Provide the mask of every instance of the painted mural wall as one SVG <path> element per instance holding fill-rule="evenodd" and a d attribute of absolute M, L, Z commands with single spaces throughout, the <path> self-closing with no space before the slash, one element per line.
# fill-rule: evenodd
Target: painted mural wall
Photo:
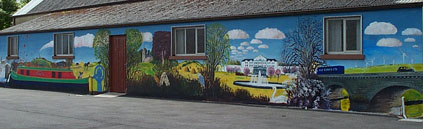
<path fill-rule="evenodd" d="M 38 82 L 24 74 L 19 74 L 20 70 L 57 71 L 64 71 L 72 74 L 72 79 L 68 79 L 69 84 L 90 84 L 89 90 L 101 92 L 108 90 L 108 35 L 118 35 L 127 34 L 127 91 L 129 95 L 208 100 L 267 104 L 290 105 L 311 108 L 315 108 L 363 111 L 386 112 L 399 115 L 400 98 L 404 95 L 407 105 L 407 115 L 411 117 L 423 117 L 422 91 L 423 81 L 407 80 L 403 78 L 390 79 L 396 81 L 364 90 L 356 90 L 374 86 L 364 78 L 378 76 L 378 78 L 415 75 L 415 80 L 422 80 L 419 73 L 423 70 L 422 31 L 422 12 L 420 8 L 413 9 L 402 9 L 360 12 L 278 17 L 188 23 L 100 29 L 75 31 L 75 59 L 70 61 L 52 59 L 53 53 L 53 33 L 27 34 L 19 34 L 19 60 L 6 60 L 7 47 L 0 47 L 1 66 L 11 65 L 13 79 L 24 82 Z M 332 16 L 362 16 L 362 50 L 365 60 L 323 60 L 321 56 L 324 50 L 323 19 Z M 184 26 L 187 25 L 206 25 L 206 60 L 170 60 L 171 36 L 172 26 Z M 343 74 L 328 74 L 316 75 L 319 69 L 334 68 L 341 68 Z M 0 36 L 0 46 L 7 46 L 7 36 Z M 7 76 L 0 76 L 0 81 L 5 82 Z M 332 75 L 342 78 L 331 79 Z M 57 82 L 55 79 L 46 82 Z M 377 81 L 383 84 L 384 81 Z"/>

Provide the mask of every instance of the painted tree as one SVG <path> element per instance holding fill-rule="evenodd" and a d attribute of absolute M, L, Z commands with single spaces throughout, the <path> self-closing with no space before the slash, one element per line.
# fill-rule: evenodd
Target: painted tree
<path fill-rule="evenodd" d="M 270 77 L 274 76 L 275 74 L 275 69 L 272 67 L 268 67 L 267 71 L 267 75 Z"/>
<path fill-rule="evenodd" d="M 280 75 L 282 74 L 280 69 L 277 69 L 275 73 L 276 74 L 278 78 L 277 77 L 279 83 L 279 81 Z"/>
<path fill-rule="evenodd" d="M 248 76 L 250 72 L 250 69 L 247 67 L 245 67 L 243 72 L 245 76 Z"/>
<path fill-rule="evenodd" d="M 300 18 L 297 25 L 297 29 L 288 34 L 286 39 L 287 45 L 282 54 L 283 59 L 286 64 L 292 65 L 296 65 L 299 67 L 292 67 L 290 72 L 294 72 L 292 69 L 294 68 L 299 71 L 299 75 L 296 81 L 295 86 L 288 89 L 289 98 L 292 104 L 296 104 L 302 107 L 319 107 L 319 103 L 324 102 L 320 100 L 327 100 L 328 93 L 321 81 L 315 79 L 316 75 L 315 74 L 316 66 L 326 63 L 319 57 L 323 53 L 322 40 L 322 23 L 317 20 L 308 17 L 306 18 Z"/>
<path fill-rule="evenodd" d="M 205 89 L 213 89 L 213 87 L 219 86 L 221 84 L 214 84 L 216 83 L 215 78 L 215 73 L 217 70 L 218 65 L 227 64 L 225 63 L 229 60 L 230 46 L 229 37 L 227 34 L 227 29 L 223 25 L 215 23 L 216 24 L 211 24 L 207 26 L 206 51 L 207 60 L 205 60 L 206 69 L 205 69 L 204 73 L 206 85 Z M 206 92 L 206 95 L 214 97 L 216 97 L 216 91 L 212 90 L 209 90 L 212 92 L 210 93 Z"/>
<path fill-rule="evenodd" d="M 18 2 L 17 4 L 16 0 L 0 0 L 0 30 L 2 30 L 11 26 L 12 24 L 12 17 L 11 19 L 12 14 L 18 10 Z"/>
<path fill-rule="evenodd" d="M 139 52 L 138 51 L 142 44 L 143 40 L 142 34 L 139 30 L 135 29 L 127 29 L 125 32 L 127 38 L 126 43 L 126 47 L 127 53 L 126 51 L 127 64 L 126 62 L 127 68 L 127 73 L 131 73 L 130 72 L 129 70 L 141 62 L 142 62 L 142 54 Z M 132 77 L 128 76 L 131 74 L 127 74 L 129 79 L 130 78 Z"/>
<path fill-rule="evenodd" d="M 108 88 L 108 82 L 109 64 L 109 41 L 110 31 L 105 29 L 100 29 L 96 34 L 96 35 L 93 42 L 94 54 L 97 59 L 100 60 L 100 64 L 104 67 L 106 72 L 105 77 L 105 85 L 107 90 Z"/>

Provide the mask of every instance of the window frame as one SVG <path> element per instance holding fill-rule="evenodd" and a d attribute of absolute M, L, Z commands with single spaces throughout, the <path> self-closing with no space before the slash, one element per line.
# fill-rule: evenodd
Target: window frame
<path fill-rule="evenodd" d="M 360 15 L 348 15 L 346 16 L 325 16 L 323 19 L 323 42 L 323 54 L 326 55 L 362 55 L 363 51 L 363 23 L 362 16 Z M 329 52 L 327 47 L 329 46 L 327 40 L 329 35 L 327 34 L 328 32 L 329 26 L 327 21 L 329 21 L 330 20 L 342 20 L 343 22 L 343 28 L 342 26 L 343 32 L 343 37 L 342 41 L 343 45 L 342 52 Z M 359 20 L 360 26 L 360 35 L 358 40 L 360 45 L 359 50 L 347 50 L 347 41 L 346 35 L 347 37 L 346 30 L 346 21 L 349 20 Z"/>
<path fill-rule="evenodd" d="M 7 36 L 7 59 L 19 59 L 19 36 L 17 35 L 13 35 L 11 36 Z M 9 40 L 11 38 L 16 38 L 16 55 L 11 55 L 11 48 Z"/>
<path fill-rule="evenodd" d="M 75 48 L 74 47 L 75 41 L 75 37 L 74 32 L 62 32 L 60 33 L 54 33 L 53 36 L 53 42 L 54 46 L 53 48 L 54 50 L 53 55 L 53 59 L 74 59 Z M 73 39 L 72 43 L 71 48 L 68 48 L 68 53 L 66 54 L 57 54 L 57 48 L 56 35 L 71 35 L 72 37 L 72 41 Z M 72 52 L 72 54 L 68 54 L 70 53 L 71 50 Z"/>
<path fill-rule="evenodd" d="M 173 59 L 204 59 L 206 51 L 206 34 L 207 36 L 206 28 L 205 24 L 202 24 L 198 25 L 192 25 L 176 26 L 172 26 L 171 29 L 171 51 L 170 51 L 172 55 L 170 58 Z M 195 29 L 195 54 L 187 54 L 187 37 L 187 32 L 186 30 L 189 29 Z M 180 29 L 184 30 L 185 40 L 184 38 L 185 48 L 185 54 L 177 54 L 177 50 L 176 37 L 176 30 L 182 30 Z M 204 53 L 198 53 L 198 31 L 199 29 L 203 29 L 204 31 Z"/>

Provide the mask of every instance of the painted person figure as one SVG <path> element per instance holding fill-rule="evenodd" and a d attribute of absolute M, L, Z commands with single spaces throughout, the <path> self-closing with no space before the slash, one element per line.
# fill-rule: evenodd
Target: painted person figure
<path fill-rule="evenodd" d="M 163 72 L 160 78 L 159 86 L 160 84 L 160 86 L 165 85 L 166 86 L 170 86 L 170 82 L 166 73 L 167 72 Z"/>

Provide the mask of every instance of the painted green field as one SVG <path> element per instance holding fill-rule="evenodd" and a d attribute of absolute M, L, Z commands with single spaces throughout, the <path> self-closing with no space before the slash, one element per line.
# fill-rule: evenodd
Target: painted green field
<path fill-rule="evenodd" d="M 397 64 L 395 65 L 384 65 L 372 66 L 364 68 L 350 68 L 345 70 L 345 74 L 349 74 L 366 73 L 380 73 L 393 72 L 397 72 L 398 68 L 402 66 L 405 66 L 414 69 L 416 71 L 423 71 L 423 64 Z"/>

